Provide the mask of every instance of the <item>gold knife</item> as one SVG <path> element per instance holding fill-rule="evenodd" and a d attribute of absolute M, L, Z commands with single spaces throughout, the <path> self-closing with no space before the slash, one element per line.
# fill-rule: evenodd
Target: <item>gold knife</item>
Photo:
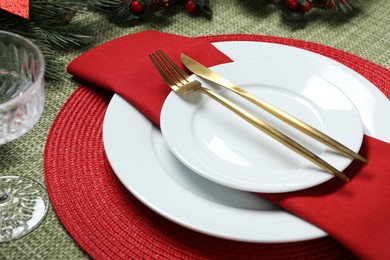
<path fill-rule="evenodd" d="M 288 113 L 257 97 L 245 90 L 224 78 L 215 72 L 189 57 L 184 54 L 181 54 L 181 60 L 183 63 L 190 71 L 199 76 L 215 83 L 230 90 L 251 102 L 285 122 L 318 141 L 332 148 L 342 154 L 350 158 L 355 159 L 364 163 L 367 163 L 367 159 L 335 140 L 313 127 L 295 117 Z"/>

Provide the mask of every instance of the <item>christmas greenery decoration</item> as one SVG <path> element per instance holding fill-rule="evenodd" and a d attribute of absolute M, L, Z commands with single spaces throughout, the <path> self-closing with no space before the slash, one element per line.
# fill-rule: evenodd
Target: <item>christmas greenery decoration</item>
<path fill-rule="evenodd" d="M 212 11 L 209 5 L 210 0 L 30 0 L 30 19 L 26 19 L 0 9 L 0 30 L 10 31 L 27 37 L 37 44 L 42 50 L 45 56 L 47 65 L 46 78 L 55 80 L 61 78 L 65 64 L 53 54 L 55 50 L 62 51 L 89 46 L 93 41 L 93 33 L 90 26 L 79 22 L 73 18 L 77 12 L 95 12 L 105 15 L 109 21 L 119 24 L 125 24 L 133 20 L 138 21 L 142 18 L 159 12 L 163 12 L 174 5 L 182 5 L 184 10 L 191 14 L 199 14 L 211 18 L 212 16 Z M 264 4 L 271 4 L 281 11 L 287 19 L 302 19 L 306 13 L 315 8 L 327 10 L 335 9 L 339 9 L 346 13 L 352 10 L 349 0 L 265 0 Z"/>
<path fill-rule="evenodd" d="M 289 19 L 298 20 L 303 18 L 305 13 L 309 12 L 311 9 L 316 8 L 328 10 L 335 9 L 339 9 L 346 13 L 350 12 L 352 9 L 352 7 L 348 0 L 273 0 L 275 6 L 283 13 L 285 17 Z"/>
<path fill-rule="evenodd" d="M 86 46 L 92 43 L 93 40 L 92 33 L 87 25 L 80 24 L 76 21 L 71 21 L 76 12 L 85 8 L 94 1 L 88 0 L 58 0 L 52 1 L 34 0 L 30 0 L 30 19 L 26 19 L 0 9 L 0 30 L 12 32 L 22 35 L 30 39 L 39 46 L 44 54 L 46 62 L 46 79 L 60 79 L 65 64 L 53 55 L 54 50 L 64 50 Z"/>
<path fill-rule="evenodd" d="M 184 5 L 185 10 L 190 13 L 201 13 L 209 17 L 213 16 L 207 0 L 120 0 L 116 1 L 108 0 L 102 0 L 99 4 L 94 7 L 94 9 L 107 14 L 107 19 L 115 23 L 126 23 L 133 20 L 137 20 L 144 17 L 151 15 L 159 11 L 163 11 L 170 7 L 172 7 L 175 5 Z"/>
<path fill-rule="evenodd" d="M 212 11 L 207 0 L 122 0 L 114 2 L 109 0 L 105 0 L 104 5 L 100 7 L 104 12 L 108 13 L 108 19 L 113 22 L 118 23 L 126 23 L 152 14 L 153 12 L 176 5 L 184 5 L 185 9 L 188 13 L 200 13 L 210 17 L 212 16 Z M 344 12 L 348 12 L 352 10 L 349 0 L 267 0 L 266 3 L 275 5 L 276 8 L 280 10 L 287 19 L 291 19 L 298 20 L 303 18 L 306 13 L 315 8 L 327 10 L 336 9 L 340 9 Z"/>

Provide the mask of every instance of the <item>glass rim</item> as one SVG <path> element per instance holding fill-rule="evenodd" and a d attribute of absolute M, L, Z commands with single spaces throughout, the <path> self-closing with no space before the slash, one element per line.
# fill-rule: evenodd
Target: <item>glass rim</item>
<path fill-rule="evenodd" d="M 3 35 L 7 35 L 11 37 L 16 38 L 28 44 L 36 52 L 38 60 L 39 60 L 41 65 L 40 66 L 38 76 L 37 76 L 35 81 L 22 93 L 16 97 L 13 98 L 3 103 L 0 103 L 0 109 L 19 103 L 24 97 L 29 95 L 35 90 L 41 87 L 41 83 L 40 82 L 44 81 L 45 65 L 45 61 L 44 56 L 40 48 L 33 42 L 27 38 L 18 34 L 11 32 L 0 30 L 0 36 Z"/>

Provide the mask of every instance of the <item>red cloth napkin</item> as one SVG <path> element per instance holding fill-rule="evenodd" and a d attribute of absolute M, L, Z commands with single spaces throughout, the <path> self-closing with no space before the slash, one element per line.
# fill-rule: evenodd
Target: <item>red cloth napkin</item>
<path fill-rule="evenodd" d="M 148 31 L 140 33 L 126 36 L 110 41 L 91 50 L 85 53 L 71 62 L 68 67 L 68 72 L 85 81 L 94 85 L 108 89 L 120 95 L 141 111 L 156 124 L 160 125 L 160 112 L 165 99 L 172 89 L 163 81 L 160 75 L 152 63 L 148 55 L 155 51 L 161 49 L 169 55 L 176 64 L 181 64 L 180 57 L 181 52 L 185 53 L 192 57 L 196 57 L 199 61 L 207 66 L 211 66 L 231 61 L 228 57 L 219 51 L 206 40 L 195 40 L 191 38 L 175 35 L 162 33 L 154 31 Z"/>
<path fill-rule="evenodd" d="M 278 194 L 260 194 L 293 213 L 305 219 L 323 229 L 361 258 L 374 259 L 387 259 L 390 255 L 390 248 L 387 244 L 390 239 L 390 211 L 387 207 L 390 203 L 390 161 L 388 157 L 390 150 L 390 144 L 365 135 L 361 153 L 369 160 L 369 164 L 364 166 L 358 163 L 353 163 L 345 171 L 351 178 L 350 182 L 346 184 L 335 178 L 321 185 L 301 191 Z M 155 124 L 159 125 L 160 112 L 165 99 L 171 90 L 164 82 L 147 55 L 159 49 L 164 50 L 177 64 L 181 64 L 179 56 L 182 51 L 207 66 L 211 66 L 232 61 L 206 40 L 189 38 L 181 36 L 153 31 L 147 31 L 112 40 L 86 52 L 69 64 L 68 69 L 69 73 L 91 84 L 116 92 L 149 117 Z"/>

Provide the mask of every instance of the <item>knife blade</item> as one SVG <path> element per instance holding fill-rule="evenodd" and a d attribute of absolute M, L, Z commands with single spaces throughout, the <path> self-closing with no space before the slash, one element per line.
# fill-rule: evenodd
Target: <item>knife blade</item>
<path fill-rule="evenodd" d="M 367 159 L 335 140 L 320 131 L 281 109 L 280 109 L 243 89 L 220 75 L 184 54 L 181 54 L 181 60 L 186 67 L 188 69 L 195 74 L 205 79 L 215 83 L 237 94 L 258 106 L 259 107 L 270 113 L 274 116 L 285 122 L 304 133 L 316 140 L 332 148 L 345 156 L 367 164 Z"/>

